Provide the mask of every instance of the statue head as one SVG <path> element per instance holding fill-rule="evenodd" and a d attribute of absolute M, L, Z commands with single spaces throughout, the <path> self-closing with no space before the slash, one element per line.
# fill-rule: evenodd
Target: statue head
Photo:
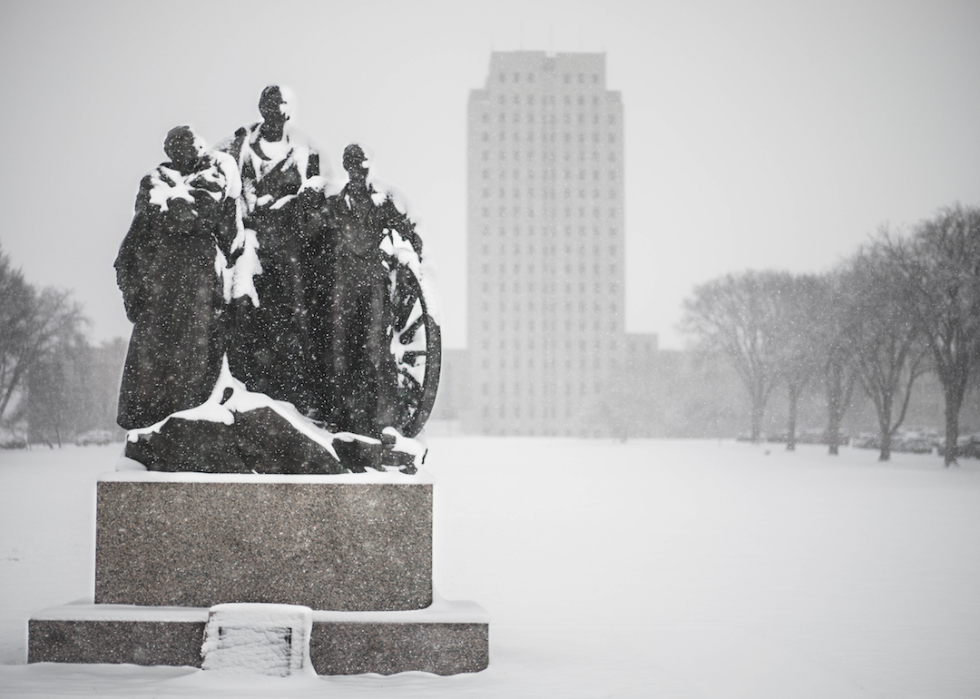
<path fill-rule="evenodd" d="M 262 91 L 259 103 L 259 111 L 265 123 L 271 126 L 280 128 L 291 118 L 295 103 L 292 91 L 287 87 L 276 85 L 269 85 Z"/>
<path fill-rule="evenodd" d="M 184 125 L 175 127 L 169 131 L 164 143 L 164 151 L 170 160 L 178 170 L 185 174 L 193 170 L 204 153 L 204 143 L 194 132 L 190 126 Z"/>
<path fill-rule="evenodd" d="M 368 172 L 368 159 L 360 145 L 355 143 L 347 146 L 344 151 L 343 158 L 343 167 L 348 173 L 351 183 L 362 186 L 366 180 Z"/>

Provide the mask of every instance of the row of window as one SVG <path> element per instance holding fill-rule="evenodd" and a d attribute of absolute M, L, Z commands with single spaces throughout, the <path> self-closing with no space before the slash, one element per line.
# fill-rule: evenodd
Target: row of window
<path fill-rule="evenodd" d="M 530 299 L 525 301 L 515 301 L 512 306 L 501 300 L 499 304 L 499 310 L 503 313 L 513 312 L 518 315 L 525 310 L 532 312 L 536 311 L 535 299 Z M 576 311 L 576 304 L 566 299 L 561 305 L 554 302 L 542 304 L 541 310 L 552 314 Z M 590 310 L 584 300 L 580 300 L 577 306 L 578 313 L 583 314 Z M 484 300 L 480 306 L 484 314 L 488 314 L 491 310 L 491 305 L 489 301 Z M 602 313 L 602 304 L 598 301 L 593 301 L 591 312 Z M 618 311 L 616 303 L 610 303 L 607 312 L 614 317 Z"/>
<path fill-rule="evenodd" d="M 512 289 L 513 294 L 533 294 L 538 293 L 538 288 L 534 282 L 523 283 L 514 281 Z M 602 294 L 602 285 L 598 282 L 594 282 L 591 286 L 583 281 L 577 283 L 577 291 L 581 294 L 591 293 Z M 540 292 L 545 295 L 556 293 L 561 290 L 562 284 L 544 283 L 540 285 Z M 576 287 L 573 282 L 564 282 L 564 293 L 568 294 L 575 293 Z M 506 294 L 509 288 L 506 282 L 501 281 L 497 287 L 499 294 Z M 483 282 L 481 287 L 482 293 L 491 293 L 491 283 Z M 616 283 L 608 286 L 609 294 L 616 294 L 618 290 Z"/>
<path fill-rule="evenodd" d="M 541 124 L 558 124 L 558 114 L 553 112 L 537 112 L 530 111 L 526 112 L 516 111 L 503 111 L 495 112 L 496 119 L 491 119 L 493 115 L 488 112 L 483 112 L 480 116 L 480 122 L 486 125 L 495 122 L 502 125 L 509 121 L 514 124 L 526 123 L 533 124 L 537 121 L 536 114 L 541 114 Z M 561 112 L 562 123 L 571 125 L 573 115 L 577 117 L 574 121 L 582 125 L 586 124 L 587 113 L 581 111 L 573 112 Z M 599 112 L 591 112 L 589 121 L 595 126 L 599 125 L 602 120 Z M 606 115 L 605 123 L 610 126 L 615 126 L 617 122 L 617 115 L 610 113 Z"/>
<path fill-rule="evenodd" d="M 563 230 L 565 237 L 570 238 L 573 234 L 573 228 L 570 224 L 566 224 L 560 229 L 556 226 L 542 226 L 540 230 L 542 237 L 556 237 L 559 230 Z M 512 230 L 514 237 L 519 238 L 523 229 L 521 225 L 514 225 L 513 228 L 501 225 L 497 230 L 498 237 L 503 238 L 507 237 L 508 231 Z M 592 239 L 598 239 L 600 235 L 600 229 L 599 225 L 592 225 L 591 230 Z M 529 224 L 526 231 L 527 237 L 534 238 L 537 230 L 533 224 Z M 587 229 L 585 225 L 579 225 L 577 230 L 579 237 L 586 236 Z M 483 226 L 482 234 L 486 239 L 492 235 L 490 226 Z M 609 226 L 608 231 L 609 237 L 615 237 L 618 232 L 617 226 Z M 518 254 L 522 253 L 519 243 L 514 242 L 513 253 Z M 557 250 L 553 246 L 545 249 L 545 253 L 554 254 Z M 599 254 L 600 250 L 598 242 L 593 247 L 593 254 Z M 506 243 L 501 242 L 500 253 L 506 254 Z M 565 253 L 571 253 L 570 243 L 565 243 Z M 585 245 L 579 244 L 579 251 L 581 255 L 585 253 Z M 489 250 L 485 242 L 482 250 L 484 254 L 489 254 Z M 533 253 L 534 248 L 532 243 L 527 251 Z M 610 252 L 615 254 L 615 247 L 610 245 Z"/>
<path fill-rule="evenodd" d="M 482 382 L 481 387 L 481 394 L 485 396 L 496 395 L 502 396 L 509 395 L 518 397 L 523 396 L 533 397 L 537 395 L 535 391 L 536 385 L 532 382 L 514 382 L 511 392 L 507 390 L 507 384 L 502 382 L 492 387 L 491 382 Z M 585 382 L 573 383 L 565 383 L 560 391 L 556 383 L 545 383 L 540 386 L 542 396 L 559 395 L 571 396 L 576 393 L 580 395 L 586 395 L 590 388 L 598 393 L 602 391 L 602 382 L 595 381 L 590 384 Z"/>
<path fill-rule="evenodd" d="M 565 262 L 563 272 L 567 277 L 575 273 L 581 275 L 591 272 L 596 275 L 602 275 L 602 265 L 597 261 L 588 266 L 584 261 L 580 261 L 575 267 L 569 262 Z M 513 263 L 511 272 L 516 276 L 530 276 L 535 274 L 535 263 L 526 263 L 522 269 L 521 263 Z M 498 263 L 496 270 L 502 278 L 508 275 L 508 266 L 504 263 Z M 481 272 L 484 276 L 493 274 L 490 263 L 484 262 L 481 266 Z M 544 272 L 550 272 L 555 273 L 559 271 L 556 264 L 542 266 Z M 608 274 L 616 275 L 618 267 L 614 262 L 608 265 Z"/>
<path fill-rule="evenodd" d="M 556 375 L 559 370 L 557 362 L 546 360 L 541 362 L 542 366 L 549 365 L 543 369 L 536 367 L 534 358 L 526 358 L 522 356 L 514 356 L 513 358 L 503 357 L 493 360 L 489 358 L 484 358 L 481 364 L 483 371 L 481 375 L 493 375 L 494 368 L 499 362 L 499 371 L 494 375 L 499 376 L 515 377 L 523 374 L 522 383 L 529 385 L 535 382 L 540 383 L 545 372 L 549 377 Z M 614 360 L 609 361 L 609 369 L 604 368 L 602 361 L 598 358 L 587 358 L 583 356 L 579 358 L 578 363 L 571 359 L 566 359 L 561 362 L 562 369 L 567 375 L 572 369 L 586 378 L 609 371 L 616 371 L 619 363 Z"/>
<path fill-rule="evenodd" d="M 485 351 L 490 351 L 491 349 L 504 350 L 508 349 L 508 343 L 503 339 L 498 338 L 494 342 L 485 337 L 481 342 L 481 346 Z M 533 338 L 527 340 L 531 345 L 522 345 L 520 339 L 513 340 L 513 349 L 519 350 L 524 349 L 534 349 L 533 342 Z M 588 342 L 584 339 L 579 339 L 578 350 L 584 351 L 589 349 Z M 597 337 L 593 342 L 592 350 L 596 351 L 600 351 L 602 347 L 602 341 Z M 608 341 L 608 349 L 614 353 L 617 349 L 617 342 L 615 338 Z M 564 347 L 567 351 L 575 349 L 571 339 L 567 338 L 564 342 Z"/>
<path fill-rule="evenodd" d="M 498 207 L 496 214 L 502 217 L 508 216 L 508 208 L 502 205 Z M 585 218 L 587 215 L 587 207 L 579 206 L 577 213 L 577 218 Z M 522 214 L 522 210 L 520 206 L 515 205 L 512 209 L 512 215 L 519 218 Z M 485 206 L 482 209 L 482 218 L 488 218 L 491 216 L 491 207 Z M 601 208 L 597 206 L 592 208 L 592 218 L 598 218 L 601 216 Z M 566 206 L 564 209 L 564 218 L 573 218 L 572 207 Z M 616 213 L 617 209 L 613 207 L 608 209 L 608 218 L 616 218 Z M 535 209 L 529 207 L 526 211 L 528 217 L 532 219 L 535 215 Z M 561 208 L 555 208 L 554 213 L 560 212 Z"/>
<path fill-rule="evenodd" d="M 573 172 L 577 172 L 579 181 L 587 179 L 587 170 L 581 168 L 574 171 L 567 167 L 561 170 L 562 175 L 564 180 L 570 180 L 573 176 Z M 531 180 L 535 179 L 535 169 L 524 170 L 516 167 L 513 171 L 513 180 L 521 179 L 521 175 L 526 175 L 527 179 Z M 547 168 L 540 171 L 543 180 L 548 181 L 555 180 L 557 170 Z M 616 169 L 609 169 L 606 174 L 608 180 L 615 181 L 618 175 Z M 491 169 L 482 169 L 482 179 L 487 180 L 491 179 Z M 592 169 L 592 179 L 598 181 L 602 172 L 598 169 Z M 499 172 L 499 180 L 507 180 L 507 170 L 502 168 Z"/>
<path fill-rule="evenodd" d="M 506 243 L 501 243 L 499 247 L 499 255 L 506 258 L 510 249 L 516 257 L 533 257 L 538 249 L 531 243 L 523 247 L 516 241 L 511 249 Z M 571 256 L 573 252 L 577 252 L 578 256 L 584 258 L 586 254 L 586 246 L 582 243 L 574 251 L 571 243 L 565 243 L 562 249 L 565 256 Z M 557 254 L 559 248 L 554 245 L 545 245 L 539 249 L 544 255 L 553 256 Z M 597 243 L 592 246 L 591 252 L 592 258 L 599 258 L 602 252 L 602 247 Z M 481 253 L 484 258 L 488 257 L 493 253 L 490 244 L 484 243 L 481 248 Z M 616 257 L 619 250 L 618 246 L 614 244 L 607 247 L 609 256 Z M 570 226 L 566 230 L 566 235 L 571 236 Z M 584 227 L 580 227 L 580 234 L 584 235 Z M 597 230 L 594 235 L 599 235 Z M 519 234 L 515 230 L 515 235 Z"/>
<path fill-rule="evenodd" d="M 496 375 L 515 376 L 522 374 L 533 374 L 526 377 L 527 381 L 536 381 L 540 383 L 542 374 L 538 371 L 543 371 L 551 377 L 553 369 L 557 373 L 559 362 L 555 359 L 550 357 L 542 360 L 540 369 L 535 365 L 535 356 L 529 356 L 525 353 L 507 356 L 501 355 L 492 359 L 488 356 L 482 359 L 481 365 L 484 370 L 492 371 L 494 367 L 499 365 L 499 371 Z M 586 375 L 602 371 L 607 363 L 610 371 L 618 371 L 619 361 L 615 357 L 601 356 L 589 353 L 578 355 L 577 370 Z M 565 370 L 571 369 L 576 362 L 566 354 L 561 363 Z"/>
<path fill-rule="evenodd" d="M 589 289 L 585 282 L 578 282 L 577 286 L 571 282 L 564 282 L 564 293 L 569 294 L 577 292 L 583 294 L 590 293 L 600 294 L 603 290 L 599 282 L 595 282 Z M 514 282 L 512 288 L 513 294 L 531 293 L 535 293 L 535 284 L 532 282 L 523 285 L 519 282 Z M 557 290 L 555 284 L 543 284 L 543 293 L 555 293 L 560 290 L 561 284 Z M 497 287 L 500 294 L 504 294 L 508 292 L 508 285 L 504 282 L 500 282 Z M 491 286 L 489 282 L 484 282 L 481 286 L 482 293 L 491 293 Z M 618 293 L 618 285 L 614 283 L 608 286 L 608 293 L 613 294 Z"/>
<path fill-rule="evenodd" d="M 544 199 L 555 199 L 558 190 L 548 188 L 540 190 L 535 190 L 532 186 L 526 189 L 526 197 L 533 199 L 538 194 Z M 561 191 L 565 198 L 572 198 L 573 190 L 567 184 Z M 490 188 L 483 188 L 481 193 L 482 199 L 488 199 L 494 197 Z M 507 194 L 505 188 L 501 187 L 498 191 L 497 199 L 507 199 Z M 516 187 L 512 190 L 512 199 L 521 199 L 521 190 Z M 613 199 L 617 198 L 618 192 L 615 188 L 607 190 L 608 198 Z M 587 190 L 579 188 L 577 196 L 580 199 L 587 199 Z M 599 188 L 593 188 L 591 195 L 592 199 L 597 199 L 601 196 Z"/>
<path fill-rule="evenodd" d="M 565 143 L 571 143 L 573 135 L 577 135 L 577 141 L 583 144 L 586 140 L 586 133 L 583 131 L 574 132 L 566 131 L 562 133 L 562 141 Z M 540 137 L 540 141 L 554 143 L 559 132 L 553 131 L 542 131 Z M 536 131 L 525 131 L 523 140 L 534 143 Z M 617 136 L 616 132 L 606 132 L 607 142 L 611 144 L 615 144 L 617 140 Z M 522 132 L 516 131 L 511 134 L 511 141 L 519 143 L 522 139 Z M 592 143 L 601 143 L 601 134 L 598 132 L 592 132 Z M 481 132 L 480 139 L 483 142 L 489 142 L 492 135 L 488 132 Z M 507 141 L 507 135 L 505 131 L 500 131 L 497 135 L 497 140 L 502 142 Z"/>
<path fill-rule="evenodd" d="M 497 104 L 504 107 L 508 103 L 519 106 L 526 103 L 528 107 L 540 105 L 546 109 L 551 108 L 556 108 L 560 105 L 566 107 L 571 107 L 575 105 L 582 107 L 589 105 L 594 108 L 598 109 L 608 100 L 601 98 L 600 95 L 594 94 L 588 100 L 584 94 L 574 95 L 570 93 L 562 93 L 560 102 L 557 94 L 549 94 L 493 91 L 497 96 Z"/>
<path fill-rule="evenodd" d="M 513 152 L 513 160 L 518 161 L 525 159 L 529 161 L 534 161 L 537 157 L 535 151 L 527 151 L 523 154 L 519 149 Z M 550 162 L 556 160 L 554 152 L 543 151 L 538 153 L 542 162 Z M 608 150 L 606 160 L 613 162 L 617 161 L 616 153 Z M 482 160 L 487 161 L 491 160 L 491 152 L 485 149 L 481 154 Z M 507 161 L 507 151 L 501 150 L 497 156 L 498 161 Z M 602 159 L 599 151 L 592 151 L 591 161 L 598 161 Z M 563 151 L 564 155 L 563 160 L 567 161 L 571 161 L 571 151 Z M 578 160 L 584 162 L 586 159 L 584 150 L 580 150 Z"/>
<path fill-rule="evenodd" d="M 577 74 L 565 71 L 562 75 L 564 84 L 572 84 L 576 82 L 579 84 L 586 84 L 590 82 L 593 84 L 598 84 L 600 80 L 600 74 L 596 72 L 587 73 L 579 72 Z M 498 81 L 501 83 L 520 83 L 523 77 L 526 82 L 535 83 L 536 74 L 533 72 L 522 73 L 517 71 L 511 72 L 505 72 L 503 71 L 498 74 Z"/>
<path fill-rule="evenodd" d="M 505 334 L 512 329 L 517 333 L 533 333 L 538 331 L 534 320 L 512 319 L 510 320 L 501 320 L 497 323 L 493 324 L 488 320 L 481 321 L 483 332 L 490 333 L 492 325 L 498 325 L 499 333 Z M 597 333 L 602 333 L 604 327 L 608 332 L 615 333 L 619 331 L 619 323 L 615 320 L 601 320 L 595 319 L 592 324 L 592 330 Z M 540 329 L 545 332 L 557 329 L 561 324 L 554 321 L 542 321 Z M 583 319 L 577 323 L 577 329 L 580 334 L 588 332 L 588 324 Z M 566 333 L 571 333 L 573 329 L 573 324 L 571 320 L 565 319 L 564 326 Z M 529 338 L 527 348 L 534 349 L 534 338 Z M 543 344 L 548 344 L 546 337 Z M 566 347 L 570 347 L 567 339 Z"/>

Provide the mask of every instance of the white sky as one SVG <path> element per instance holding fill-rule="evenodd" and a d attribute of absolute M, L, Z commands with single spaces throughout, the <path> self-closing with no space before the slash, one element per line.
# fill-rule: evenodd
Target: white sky
<path fill-rule="evenodd" d="M 406 192 L 421 220 L 426 250 L 439 268 L 447 347 L 465 344 L 466 103 L 469 89 L 483 87 L 491 50 L 606 51 L 609 89 L 622 90 L 625 110 L 628 331 L 660 333 L 662 346 L 679 347 L 680 304 L 694 285 L 729 271 L 758 267 L 822 272 L 850 253 L 882 223 L 911 224 L 956 201 L 980 206 L 980 2 L 670 2 L 475 2 L 451 1 L 373 2 L 0 2 L 0 199 L 2 248 L 34 283 L 72 288 L 92 319 L 95 340 L 130 334 L 111 266 L 130 221 L 140 177 L 161 162 L 163 137 L 173 125 L 192 123 L 211 144 L 259 118 L 256 105 L 262 87 L 275 82 L 290 85 L 299 97 L 294 126 L 305 132 L 337 170 L 344 145 L 357 140 L 374 148 L 377 174 Z"/>

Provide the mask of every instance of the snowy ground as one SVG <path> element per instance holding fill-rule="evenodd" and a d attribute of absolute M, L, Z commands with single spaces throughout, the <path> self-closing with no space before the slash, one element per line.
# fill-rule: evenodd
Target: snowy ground
<path fill-rule="evenodd" d="M 834 461 L 819 447 L 802 446 L 798 452 L 726 442 L 638 441 L 627 443 L 538 439 L 432 438 L 426 467 L 436 476 L 435 582 L 443 597 L 476 600 L 491 612 L 491 666 L 483 673 L 444 678 L 424 674 L 223 682 L 197 669 L 124 666 L 25 665 L 26 623 L 30 613 L 93 593 L 94 485 L 97 474 L 113 465 L 118 446 L 0 453 L 0 696 L 215 697 L 743 697 L 750 698 L 977 697 L 980 691 L 980 465 L 974 461 L 946 471 L 938 457 L 897 454 L 891 464 L 878 465 L 876 451 L 846 450 Z"/>

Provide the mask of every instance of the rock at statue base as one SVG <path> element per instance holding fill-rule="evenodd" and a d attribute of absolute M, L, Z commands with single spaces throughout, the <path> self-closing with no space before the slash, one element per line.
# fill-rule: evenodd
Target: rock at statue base
<path fill-rule="evenodd" d="M 328 474 L 341 473 L 345 470 L 334 455 L 322 445 L 302 434 L 284 418 L 270 408 L 263 407 L 235 414 L 235 421 L 232 425 L 204 420 L 188 420 L 173 416 L 156 432 L 140 434 L 135 442 L 127 441 L 125 455 L 153 471 L 189 471 L 209 473 Z"/>
<path fill-rule="evenodd" d="M 216 605 L 210 608 L 201 652 L 203 670 L 235 675 L 265 675 L 282 677 L 298 674 L 316 675 L 310 659 L 310 638 L 313 621 L 313 612 L 309 607 L 296 605 L 232 603 Z"/>

